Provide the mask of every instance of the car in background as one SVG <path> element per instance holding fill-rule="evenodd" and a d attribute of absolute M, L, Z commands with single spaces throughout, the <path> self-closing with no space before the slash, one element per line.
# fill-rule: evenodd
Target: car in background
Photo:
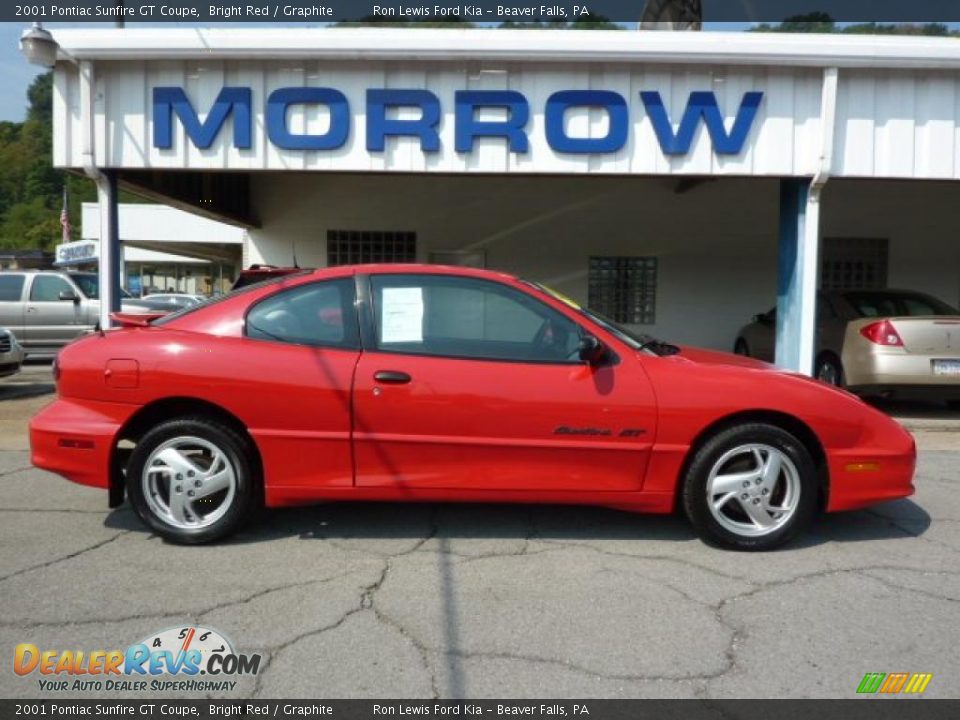
<path fill-rule="evenodd" d="M 866 395 L 891 395 L 908 390 L 934 390 L 942 399 L 953 402 L 960 399 L 960 311 L 926 293 L 904 290 L 852 290 L 820 292 L 818 296 L 814 375 L 824 382 Z M 772 362 L 774 358 L 776 315 L 775 309 L 758 316 L 740 331 L 734 345 L 734 353 Z"/>
<path fill-rule="evenodd" d="M 253 284 L 259 283 L 267 280 L 279 278 L 304 271 L 298 267 L 284 267 L 265 264 L 253 264 L 248 268 L 241 271 L 231 290 L 237 290 Z"/>
<path fill-rule="evenodd" d="M 58 354 L 57 398 L 30 421 L 32 463 L 79 483 L 101 488 L 115 508 L 127 494 L 143 523 L 166 539 L 181 543 L 211 542 L 241 529 L 260 503 L 272 507 L 331 501 L 497 502 L 595 504 L 638 512 L 672 513 L 682 508 L 702 538 L 725 547 L 754 551 L 776 547 L 799 533 L 821 511 L 847 510 L 911 495 L 916 452 L 912 437 L 893 420 L 850 394 L 755 360 L 712 351 L 678 347 L 626 329 L 535 283 L 485 270 L 410 263 L 331 267 L 256 284 L 213 301 L 158 318 L 113 315 L 122 327 L 73 342 Z"/>
<path fill-rule="evenodd" d="M 13 334 L 5 328 L 0 327 L 0 378 L 14 375 L 20 371 L 25 354 L 22 348 Z"/>
<path fill-rule="evenodd" d="M 202 295 L 182 293 L 153 293 L 131 301 L 131 305 L 145 308 L 151 311 L 166 312 L 174 312 L 188 308 L 206 301 L 206 297 Z"/>
<path fill-rule="evenodd" d="M 99 319 L 99 282 L 97 273 L 30 270 L 28 271 L 0 271 L 0 325 L 11 332 L 28 355 L 52 355 L 68 342 L 94 329 Z M 146 308 L 132 306 L 130 294 L 121 289 L 122 310 L 133 313 L 145 312 Z"/>

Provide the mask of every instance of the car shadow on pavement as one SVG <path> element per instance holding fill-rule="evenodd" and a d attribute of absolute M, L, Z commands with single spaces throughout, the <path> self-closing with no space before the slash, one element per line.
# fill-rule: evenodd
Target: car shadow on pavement
<path fill-rule="evenodd" d="M 0 382 L 0 401 L 35 397 L 53 393 L 55 390 L 55 385 L 51 382 L 36 382 L 24 383 L 22 382 L 12 383 L 8 382 Z"/>
<path fill-rule="evenodd" d="M 265 510 L 251 527 L 223 542 L 231 544 L 257 543 L 292 537 L 308 540 L 397 542 L 398 547 L 435 538 L 462 540 L 568 540 L 624 540 L 680 542 L 696 541 L 696 536 L 683 515 L 644 515 L 593 506 L 342 502 L 301 507 Z M 811 528 L 784 548 L 796 550 L 835 542 L 846 543 L 920 536 L 930 527 L 931 517 L 925 510 L 910 500 L 898 500 L 866 510 L 823 515 L 817 518 Z M 107 516 L 105 526 L 145 533 L 150 532 L 125 503 Z"/>

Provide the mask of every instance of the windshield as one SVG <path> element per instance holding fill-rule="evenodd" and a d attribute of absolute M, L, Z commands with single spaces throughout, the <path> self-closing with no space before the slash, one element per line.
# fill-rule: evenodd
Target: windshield
<path fill-rule="evenodd" d="M 646 333 L 639 333 L 595 311 L 583 307 L 570 298 L 540 283 L 528 282 L 528 284 L 561 301 L 598 325 L 633 349 L 639 351 L 645 351 L 658 355 L 676 353 L 675 346 L 669 345 Z"/>
<path fill-rule="evenodd" d="M 97 274 L 91 273 L 69 273 L 69 276 L 87 298 L 96 300 L 100 298 L 99 287 L 99 279 Z M 122 298 L 131 298 L 131 294 L 121 287 L 120 294 Z"/>

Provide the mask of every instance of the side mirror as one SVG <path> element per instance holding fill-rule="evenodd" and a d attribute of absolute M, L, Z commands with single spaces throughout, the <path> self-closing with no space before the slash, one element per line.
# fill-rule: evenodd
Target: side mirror
<path fill-rule="evenodd" d="M 68 290 L 66 291 L 61 291 L 59 294 L 59 300 L 64 301 L 70 301 L 77 305 L 80 301 L 80 297 L 73 291 Z"/>
<path fill-rule="evenodd" d="M 580 360 L 592 366 L 599 365 L 607 358 L 608 354 L 607 349 L 600 340 L 591 335 L 586 335 L 581 338 L 579 345 L 579 354 Z"/>

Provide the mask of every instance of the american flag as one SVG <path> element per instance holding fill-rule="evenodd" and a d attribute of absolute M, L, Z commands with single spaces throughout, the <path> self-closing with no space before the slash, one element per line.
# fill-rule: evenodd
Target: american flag
<path fill-rule="evenodd" d="M 66 185 L 63 186 L 63 199 L 62 208 L 60 216 L 60 222 L 62 229 L 62 242 L 66 243 L 71 241 L 71 230 L 69 217 L 68 194 Z"/>

